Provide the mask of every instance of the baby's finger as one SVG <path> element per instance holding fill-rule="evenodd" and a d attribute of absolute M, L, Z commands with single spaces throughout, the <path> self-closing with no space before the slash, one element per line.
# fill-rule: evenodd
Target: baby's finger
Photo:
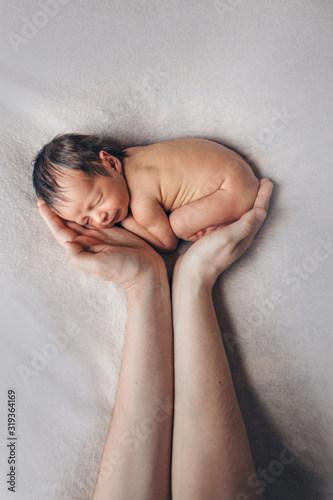
<path fill-rule="evenodd" d="M 62 245 L 67 241 L 72 241 L 78 235 L 71 229 L 66 227 L 62 220 L 55 214 L 54 214 L 43 200 L 39 200 L 37 204 L 38 206 L 39 212 L 45 222 L 49 228 L 51 232 L 57 241 Z"/>

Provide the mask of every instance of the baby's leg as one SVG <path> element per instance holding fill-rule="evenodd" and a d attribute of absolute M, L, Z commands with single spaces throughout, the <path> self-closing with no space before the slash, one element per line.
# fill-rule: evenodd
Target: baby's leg
<path fill-rule="evenodd" d="M 222 227 L 238 219 L 245 213 L 252 208 L 256 196 L 258 191 L 259 182 L 256 178 L 251 187 L 245 191 L 236 189 L 228 190 L 221 188 L 215 192 L 205 197 L 178 208 L 171 213 L 169 219 L 170 224 L 176 236 L 187 241 L 195 241 L 205 234 L 207 234 L 218 227 Z"/>

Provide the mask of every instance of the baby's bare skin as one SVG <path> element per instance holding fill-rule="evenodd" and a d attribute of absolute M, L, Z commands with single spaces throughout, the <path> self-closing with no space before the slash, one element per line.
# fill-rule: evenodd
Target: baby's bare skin
<path fill-rule="evenodd" d="M 128 148 L 127 152 L 129 156 L 123 160 L 123 170 L 130 193 L 131 209 L 134 221 L 129 217 L 123 221 L 122 225 L 130 230 L 135 231 L 135 221 L 151 229 L 153 235 L 158 228 L 161 236 L 163 226 L 169 223 L 175 236 L 190 241 L 195 241 L 204 234 L 217 227 L 225 225 L 238 219 L 252 207 L 259 188 L 259 182 L 249 165 L 235 152 L 214 142 L 201 139 L 176 139 L 141 147 Z"/>
<path fill-rule="evenodd" d="M 99 176 L 89 180 L 82 172 L 65 173 L 59 181 L 66 191 L 68 202 L 57 208 L 56 212 L 63 218 L 81 225 L 105 229 L 119 222 L 126 229 L 136 234 L 161 251 L 173 251 L 177 246 L 179 238 L 193 242 L 214 229 L 237 220 L 252 207 L 259 188 L 259 182 L 249 165 L 235 152 L 214 142 L 201 139 L 184 138 L 166 141 L 147 146 L 133 147 L 126 150 L 127 156 L 121 160 L 103 151 L 98 155 L 111 177 Z"/>

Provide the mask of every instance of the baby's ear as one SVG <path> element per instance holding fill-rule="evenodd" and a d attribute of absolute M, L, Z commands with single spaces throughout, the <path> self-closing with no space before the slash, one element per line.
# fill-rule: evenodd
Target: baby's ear
<path fill-rule="evenodd" d="M 106 162 L 110 163 L 110 159 L 112 158 L 111 155 L 110 155 L 105 151 L 101 150 L 99 153 L 99 157 L 103 163 L 105 160 Z"/>
<path fill-rule="evenodd" d="M 121 173 L 122 171 L 122 165 L 120 161 L 114 156 L 111 155 L 105 151 L 101 150 L 103 151 L 100 151 L 99 156 L 103 164 L 107 167 L 111 167 L 115 170 Z"/>

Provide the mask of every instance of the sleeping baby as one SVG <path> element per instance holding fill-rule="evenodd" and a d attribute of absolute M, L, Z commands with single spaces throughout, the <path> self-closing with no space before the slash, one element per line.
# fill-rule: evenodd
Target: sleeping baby
<path fill-rule="evenodd" d="M 89 228 L 109 228 L 119 223 L 126 229 L 134 233 L 159 250 L 165 252 L 175 250 L 179 239 L 193 242 L 211 231 L 237 220 L 253 206 L 259 187 L 259 182 L 249 165 L 235 152 L 217 143 L 204 139 L 185 138 L 170 140 L 145 146 L 132 147 L 122 150 L 116 147 L 112 141 L 91 135 L 67 134 L 56 137 L 39 152 L 34 162 L 33 182 L 38 197 L 43 198 L 52 211 L 64 219 Z"/>

